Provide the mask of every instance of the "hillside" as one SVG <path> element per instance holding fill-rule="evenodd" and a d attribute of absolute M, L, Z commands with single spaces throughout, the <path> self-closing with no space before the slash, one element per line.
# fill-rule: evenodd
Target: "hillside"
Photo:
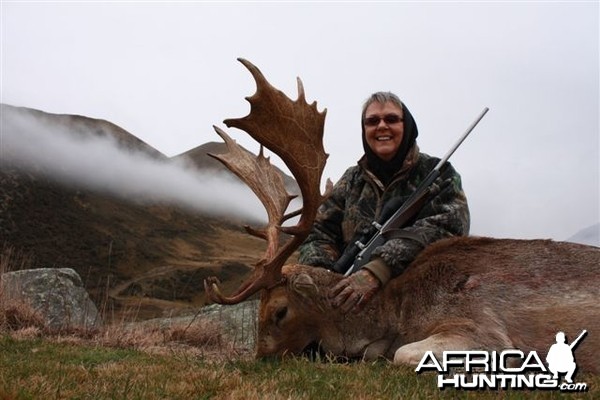
<path fill-rule="evenodd" d="M 221 142 L 209 142 L 189 150 L 174 157 L 172 159 L 190 163 L 200 170 L 222 172 L 229 174 L 231 174 L 221 163 L 212 157 L 208 156 L 208 154 L 221 154 L 227 151 L 226 145 Z M 281 173 L 284 179 L 284 182 L 290 194 L 297 194 L 300 192 L 294 179 L 275 166 L 275 169 Z"/>
<path fill-rule="evenodd" d="M 4 125 L 19 118 L 26 118 L 33 119 L 40 124 L 46 126 L 51 129 L 59 127 L 73 134 L 82 138 L 87 138 L 91 137 L 102 138 L 110 137 L 116 140 L 119 146 L 127 150 L 134 150 L 142 152 L 159 159 L 163 159 L 167 158 L 166 156 L 138 138 L 120 127 L 106 120 L 90 118 L 78 115 L 67 115 L 46 113 L 42 111 L 24 107 L 17 107 L 5 104 L 0 104 L 0 113 Z M 3 131 L 7 131 L 7 126 L 3 125 Z"/>
<path fill-rule="evenodd" d="M 213 216 L 184 207 L 159 201 L 140 201 L 133 195 L 120 196 L 61 179 L 55 179 L 45 166 L 34 159 L 14 161 L 10 140 L 4 140 L 0 162 L 0 248 L 18 251 L 33 259 L 32 267 L 70 267 L 78 271 L 97 304 L 117 311 L 134 310 L 140 318 L 159 316 L 168 313 L 180 313 L 205 303 L 202 282 L 205 276 L 216 275 L 224 282 L 225 291 L 238 284 L 250 270 L 250 265 L 258 259 L 264 247 L 262 242 L 244 233 L 241 227 L 244 221 L 239 217 L 226 218 Z M 167 159 L 160 152 L 110 122 L 78 116 L 56 115 L 2 105 L 3 136 L 27 133 L 11 129 L 12 118 L 33 117 L 51 134 L 57 126 L 84 137 L 97 136 L 111 136 L 121 148 L 144 153 L 158 160 Z M 221 165 L 206 155 L 206 150 L 219 153 L 224 150 L 224 144 L 210 143 L 177 157 L 186 157 L 200 170 L 224 169 Z"/>
<path fill-rule="evenodd" d="M 570 237 L 565 240 L 567 241 L 594 246 L 600 247 L 600 223 L 597 223 L 590 226 L 580 230 Z"/>

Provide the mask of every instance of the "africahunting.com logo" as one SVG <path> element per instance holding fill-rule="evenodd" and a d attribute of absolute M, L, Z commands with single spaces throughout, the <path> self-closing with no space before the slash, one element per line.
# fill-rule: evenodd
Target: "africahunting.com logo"
<path fill-rule="evenodd" d="M 501 352 L 474 351 L 443 351 L 442 360 L 438 360 L 432 351 L 427 351 L 421 360 L 415 371 L 419 373 L 426 371 L 438 371 L 437 384 L 439 389 L 451 388 L 473 390 L 496 389 L 531 389 L 558 390 L 566 392 L 580 392 L 588 390 L 587 383 L 572 381 L 577 368 L 573 352 L 576 347 L 586 335 L 588 331 L 584 330 L 575 340 L 568 344 L 564 333 L 559 331 L 556 335 L 556 343 L 552 345 L 548 351 L 545 364 L 534 350 L 526 354 L 520 350 L 514 349 L 505 350 Z"/>

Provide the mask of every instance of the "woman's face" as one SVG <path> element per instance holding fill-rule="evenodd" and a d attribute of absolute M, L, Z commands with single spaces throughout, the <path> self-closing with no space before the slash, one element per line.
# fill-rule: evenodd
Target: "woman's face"
<path fill-rule="evenodd" d="M 402 142 L 404 130 L 403 117 L 403 113 L 401 108 L 392 102 L 378 103 L 380 102 L 373 102 L 366 108 L 364 124 L 366 141 L 369 146 L 378 157 L 385 161 L 390 161 L 396 154 Z"/>

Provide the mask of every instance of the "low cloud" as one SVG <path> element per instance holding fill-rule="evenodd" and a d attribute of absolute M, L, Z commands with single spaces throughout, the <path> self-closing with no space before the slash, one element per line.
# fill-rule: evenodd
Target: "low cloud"
<path fill-rule="evenodd" d="M 84 188 L 113 194 L 129 200 L 145 203 L 166 202 L 210 214 L 234 216 L 255 221 L 266 221 L 266 214 L 258 199 L 237 177 L 224 173 L 210 173 L 171 159 L 162 160 L 140 151 L 125 149 L 114 137 L 76 132 L 69 127 L 44 123 L 34 116 L 19 112 L 13 112 L 4 106 L 1 118 L 0 165 L 12 165 L 19 168 L 39 173 L 56 180 Z"/>

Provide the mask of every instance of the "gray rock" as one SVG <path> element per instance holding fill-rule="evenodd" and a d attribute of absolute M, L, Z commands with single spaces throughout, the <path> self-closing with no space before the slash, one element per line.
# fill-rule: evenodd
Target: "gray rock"
<path fill-rule="evenodd" d="M 247 301 L 233 305 L 225 305 L 213 304 L 203 307 L 196 313 L 192 315 L 164 318 L 157 318 L 129 324 L 129 327 L 133 328 L 140 325 L 145 326 L 150 326 L 162 329 L 167 329 L 173 326 L 200 324 L 204 321 L 208 321 L 213 322 L 219 325 L 226 336 L 236 348 L 250 351 L 254 350 L 258 328 L 258 316 L 259 300 L 249 300 Z"/>
<path fill-rule="evenodd" d="M 232 338 L 234 343 L 243 347 L 249 350 L 254 349 L 258 330 L 258 316 L 259 300 L 250 300 L 234 305 L 225 305 L 213 304 L 203 307 L 201 311 L 201 316 L 206 319 L 216 321 L 223 325 L 225 333 Z"/>
<path fill-rule="evenodd" d="M 41 268 L 8 272 L 1 275 L 0 283 L 4 298 L 14 301 L 27 303 L 40 314 L 50 329 L 57 330 L 65 330 L 75 328 L 89 329 L 97 327 L 102 323 L 97 309 L 83 285 L 81 278 L 72 268 Z"/>

